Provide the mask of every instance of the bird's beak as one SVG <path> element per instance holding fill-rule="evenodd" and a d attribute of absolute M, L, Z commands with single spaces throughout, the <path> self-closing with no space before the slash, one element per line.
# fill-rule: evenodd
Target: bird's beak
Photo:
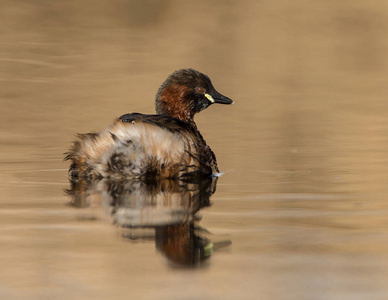
<path fill-rule="evenodd" d="M 226 104 L 234 104 L 234 101 L 227 97 L 214 90 L 214 91 L 211 92 L 211 94 L 206 93 L 205 96 L 213 105 L 213 103 Z"/>

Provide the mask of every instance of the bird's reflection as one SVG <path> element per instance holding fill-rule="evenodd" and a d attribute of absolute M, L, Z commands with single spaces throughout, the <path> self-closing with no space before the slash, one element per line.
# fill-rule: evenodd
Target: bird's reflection
<path fill-rule="evenodd" d="M 78 208 L 100 205 L 109 211 L 109 217 L 113 223 L 123 228 L 123 237 L 132 240 L 155 239 L 156 246 L 174 265 L 187 266 L 197 266 L 203 264 L 206 259 L 210 257 L 213 250 L 213 243 L 207 238 L 200 235 L 198 211 L 210 205 L 210 196 L 216 191 L 217 177 L 191 182 L 176 180 L 166 180 L 147 182 L 138 180 L 124 181 L 110 181 L 105 179 L 97 181 L 89 181 L 83 180 L 71 181 L 71 188 L 66 192 L 72 197 L 71 204 Z"/>

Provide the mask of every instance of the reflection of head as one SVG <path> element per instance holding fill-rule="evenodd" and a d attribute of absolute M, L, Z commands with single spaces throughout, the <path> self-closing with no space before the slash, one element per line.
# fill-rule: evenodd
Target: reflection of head
<path fill-rule="evenodd" d="M 172 262 L 180 266 L 191 267 L 200 265 L 205 260 L 210 257 L 212 250 L 212 244 L 208 239 L 197 236 L 194 232 L 194 226 L 193 222 L 188 222 L 183 224 L 160 227 L 155 229 L 156 235 L 155 239 L 157 248 Z"/>

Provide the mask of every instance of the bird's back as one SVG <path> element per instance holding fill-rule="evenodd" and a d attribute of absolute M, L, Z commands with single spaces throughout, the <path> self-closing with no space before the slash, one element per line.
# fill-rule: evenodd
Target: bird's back
<path fill-rule="evenodd" d="M 169 116 L 155 115 L 146 115 L 134 113 L 121 116 L 110 126 L 99 133 L 79 134 L 66 158 L 72 161 L 70 169 L 70 176 L 74 179 L 78 178 L 95 179 L 104 177 L 114 179 L 142 178 L 146 179 L 169 178 L 179 178 L 206 175 L 210 175 L 218 171 L 216 160 L 213 153 L 194 125 Z"/>

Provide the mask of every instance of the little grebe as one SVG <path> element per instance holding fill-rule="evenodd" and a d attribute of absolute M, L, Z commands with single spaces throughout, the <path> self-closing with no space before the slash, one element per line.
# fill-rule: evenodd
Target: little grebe
<path fill-rule="evenodd" d="M 208 76 L 192 69 L 182 69 L 171 74 L 161 86 L 157 92 L 155 101 L 156 115 L 149 115 L 136 113 L 126 114 L 120 117 L 110 126 L 98 133 L 79 134 L 78 139 L 73 144 L 65 159 L 73 161 L 68 172 L 72 179 L 94 179 L 105 178 L 116 179 L 141 178 L 146 179 L 169 178 L 189 178 L 202 175 L 209 176 L 218 172 L 216 157 L 201 135 L 193 119 L 195 114 L 205 109 L 213 103 L 232 104 L 232 100 L 218 93 L 213 86 Z"/>

